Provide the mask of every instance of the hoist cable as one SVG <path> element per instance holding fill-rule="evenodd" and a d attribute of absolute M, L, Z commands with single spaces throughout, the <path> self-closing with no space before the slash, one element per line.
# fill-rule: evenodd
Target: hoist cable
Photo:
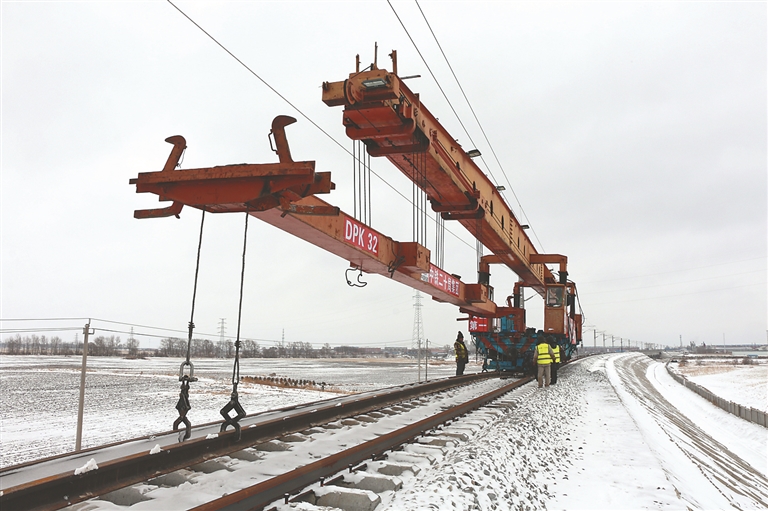
<path fill-rule="evenodd" d="M 242 312 L 242 308 L 244 284 L 244 280 L 246 259 L 247 237 L 248 221 L 249 214 L 246 212 L 244 232 L 244 241 L 242 259 L 240 290 L 238 313 L 237 331 L 235 345 L 235 358 L 233 371 L 232 384 L 236 387 L 239 382 L 239 352 L 241 344 L 240 337 Z"/>
<path fill-rule="evenodd" d="M 358 195 L 357 190 L 357 175 L 358 171 L 357 150 L 357 141 L 353 141 L 352 145 L 353 149 L 353 174 L 352 172 L 353 180 L 353 215 L 355 219 L 358 219 L 357 210 Z"/>
<path fill-rule="evenodd" d="M 241 437 L 241 430 L 239 422 L 247 414 L 240 404 L 237 389 L 240 378 L 240 372 L 239 355 L 241 344 L 240 337 L 244 283 L 246 256 L 249 211 L 246 211 L 245 220 L 241 275 L 237 329 L 233 370 L 232 379 L 232 391 L 229 403 L 220 410 L 220 414 L 224 419 L 220 429 L 221 432 L 225 432 L 228 426 L 232 426 L 235 431 L 235 441 L 239 441 Z M 232 411 L 236 412 L 234 416 L 229 416 Z"/>
<path fill-rule="evenodd" d="M 192 426 L 187 414 L 191 408 L 189 397 L 189 383 L 198 380 L 194 375 L 194 366 L 190 359 L 193 332 L 194 328 L 194 313 L 199 272 L 202 241 L 205 213 L 205 209 L 202 212 L 198 245 L 195 272 L 190 320 L 188 326 L 188 339 L 186 357 L 185 361 L 181 363 L 179 371 L 179 380 L 181 383 L 179 398 L 175 407 L 179 413 L 179 417 L 174 421 L 173 426 L 174 432 L 183 423 L 185 427 L 184 431 L 179 434 L 179 441 L 185 440 L 191 437 L 191 432 Z M 185 368 L 189 367 L 189 374 L 186 374 Z"/>
<path fill-rule="evenodd" d="M 191 314 L 188 329 L 188 341 L 186 357 L 186 362 L 190 364 L 190 356 L 194 323 L 194 316 L 199 270 L 203 231 L 205 215 L 205 210 L 202 211 L 198 246 L 194 280 L 192 301 L 191 310 Z"/>

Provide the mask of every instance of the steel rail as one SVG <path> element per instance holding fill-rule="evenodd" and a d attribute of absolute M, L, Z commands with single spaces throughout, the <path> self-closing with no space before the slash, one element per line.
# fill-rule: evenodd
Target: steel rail
<path fill-rule="evenodd" d="M 407 442 L 441 424 L 465 414 L 486 404 L 515 388 L 532 381 L 534 377 L 528 376 L 507 385 L 482 396 L 456 406 L 403 428 L 278 476 L 194 508 L 189 511 L 258 511 L 289 494 L 295 494 L 304 488 L 325 478 Z"/>
<path fill-rule="evenodd" d="M 440 379 L 396 389 L 383 389 L 362 395 L 359 399 L 339 403 L 338 398 L 318 402 L 308 410 L 299 410 L 295 413 L 271 418 L 242 429 L 242 439 L 237 443 L 233 431 L 218 434 L 215 438 L 197 438 L 171 445 L 155 455 L 145 451 L 100 463 L 97 469 L 77 475 L 72 472 L 62 473 L 3 489 L 0 495 L 0 510 L 5 511 L 52 511 L 181 469 L 218 457 L 230 454 L 272 439 L 347 417 L 369 412 L 395 403 L 495 376 L 498 373 L 478 373 L 463 376 Z"/>

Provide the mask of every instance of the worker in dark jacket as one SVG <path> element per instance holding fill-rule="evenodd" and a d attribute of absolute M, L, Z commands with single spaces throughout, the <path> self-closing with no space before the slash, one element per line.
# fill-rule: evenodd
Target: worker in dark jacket
<path fill-rule="evenodd" d="M 465 366 L 468 362 L 468 351 L 464 342 L 463 337 L 463 333 L 459 330 L 454 346 L 457 368 L 456 372 L 456 376 L 462 376 L 464 371 Z"/>
<path fill-rule="evenodd" d="M 555 358 L 555 354 L 543 336 L 538 338 L 538 343 L 534 351 L 534 363 L 536 364 L 538 372 L 538 387 L 549 387 L 551 376 L 551 364 Z"/>
<path fill-rule="evenodd" d="M 554 339 L 551 339 L 549 344 L 554 354 L 554 358 L 551 367 L 551 384 L 557 384 L 557 374 L 559 366 L 561 362 L 561 348 Z"/>

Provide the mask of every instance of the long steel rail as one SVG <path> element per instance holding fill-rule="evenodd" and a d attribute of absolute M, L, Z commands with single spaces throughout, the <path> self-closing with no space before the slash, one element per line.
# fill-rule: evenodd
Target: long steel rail
<path fill-rule="evenodd" d="M 365 413 L 405 400 L 452 388 L 497 375 L 497 373 L 482 373 L 431 381 L 424 383 L 322 401 L 313 404 L 310 410 L 302 409 L 269 417 L 242 429 L 241 441 L 237 442 L 233 431 L 218 434 L 215 438 L 200 437 L 167 446 L 158 454 L 150 454 L 146 449 L 141 452 L 99 463 L 98 469 L 76 475 L 71 471 L 56 474 L 2 489 L 0 496 L 0 508 L 4 511 L 26 510 L 37 511 L 52 511 L 181 469 L 218 457 L 227 455 L 275 438 L 347 417 Z M 11 470 L 33 470 L 35 465 L 26 464 L 22 467 L 11 467 Z"/>
<path fill-rule="evenodd" d="M 434 428 L 480 407 L 533 379 L 531 376 L 520 379 L 484 395 L 382 436 L 312 463 L 194 508 L 190 511 L 256 511 L 264 509 L 267 505 L 288 495 L 297 493 L 304 488 L 325 478 L 401 445 Z"/>

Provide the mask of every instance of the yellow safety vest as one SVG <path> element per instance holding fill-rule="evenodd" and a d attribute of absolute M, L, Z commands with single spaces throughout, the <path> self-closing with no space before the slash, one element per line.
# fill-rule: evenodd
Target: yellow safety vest
<path fill-rule="evenodd" d="M 467 359 L 468 355 L 466 347 L 463 343 L 456 341 L 454 345 L 455 353 L 456 360 L 462 360 Z"/>
<path fill-rule="evenodd" d="M 561 356 L 560 358 L 561 351 L 561 347 L 558 345 L 553 348 L 553 351 L 555 355 L 555 363 L 559 363 L 558 364 L 560 363 Z"/>
<path fill-rule="evenodd" d="M 549 350 L 550 348 L 548 344 L 544 343 L 537 344 L 538 357 L 537 358 L 537 365 L 550 365 L 552 362 L 552 358 L 550 357 Z"/>

